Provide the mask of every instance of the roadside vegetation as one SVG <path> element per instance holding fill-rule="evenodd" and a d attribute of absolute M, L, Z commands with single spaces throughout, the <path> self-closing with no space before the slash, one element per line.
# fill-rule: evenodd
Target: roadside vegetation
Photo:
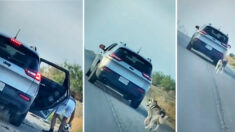
<path fill-rule="evenodd" d="M 167 124 L 173 129 L 175 129 L 175 80 L 170 77 L 169 75 L 165 75 L 164 73 L 160 72 L 154 72 L 152 76 L 152 85 L 148 93 L 146 98 L 152 98 L 158 101 L 158 103 L 166 112 L 168 116 Z"/>
<path fill-rule="evenodd" d="M 166 91 L 175 91 L 175 80 L 174 80 L 168 75 L 163 74 L 165 73 L 159 72 L 154 72 L 152 75 L 152 85 L 159 87 L 160 87 Z"/>
<path fill-rule="evenodd" d="M 232 67 L 233 68 L 235 69 L 235 54 L 231 53 L 227 56 L 228 62 Z"/>
<path fill-rule="evenodd" d="M 82 132 L 83 127 L 83 108 L 82 101 L 83 95 L 83 81 L 82 77 L 83 75 L 81 67 L 77 64 L 71 64 L 67 62 L 64 62 L 64 64 L 59 65 L 69 70 L 70 74 L 70 86 L 71 92 L 75 93 L 76 97 L 76 108 L 75 117 L 72 123 L 72 125 L 71 132 Z M 43 67 L 41 68 L 41 72 L 44 76 L 45 75 L 58 82 L 62 83 L 63 80 L 65 75 L 61 72 L 51 67 Z M 50 123 L 53 114 L 51 114 L 48 119 Z M 57 124 L 61 123 L 59 122 L 61 121 L 57 121 Z"/>

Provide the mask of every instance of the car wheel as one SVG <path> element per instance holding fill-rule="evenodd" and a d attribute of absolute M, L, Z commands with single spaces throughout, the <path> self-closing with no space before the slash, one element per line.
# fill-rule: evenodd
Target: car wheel
<path fill-rule="evenodd" d="M 91 73 L 90 69 L 86 72 L 86 76 L 89 76 Z"/>
<path fill-rule="evenodd" d="M 139 101 L 132 100 L 130 104 L 131 107 L 135 109 L 137 109 L 141 103 L 143 101 L 141 100 L 137 100 Z"/>
<path fill-rule="evenodd" d="M 17 114 L 13 113 L 10 115 L 10 119 L 9 120 L 12 125 L 16 126 L 20 126 L 24 120 L 27 114 L 27 112 L 22 114 Z"/>
<path fill-rule="evenodd" d="M 213 64 L 216 66 L 219 60 L 215 59 L 213 59 Z"/>
<path fill-rule="evenodd" d="M 97 65 L 92 72 L 90 74 L 88 78 L 88 81 L 92 83 L 93 83 L 97 80 L 96 73 Z"/>

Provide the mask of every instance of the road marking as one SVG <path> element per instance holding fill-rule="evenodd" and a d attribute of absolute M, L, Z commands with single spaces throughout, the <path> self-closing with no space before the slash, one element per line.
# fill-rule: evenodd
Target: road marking
<path fill-rule="evenodd" d="M 215 88 L 212 88 L 213 90 L 214 95 L 216 99 L 214 100 L 216 101 L 217 113 L 220 121 L 221 127 L 223 131 L 224 132 L 228 132 L 229 128 L 226 124 L 224 114 L 224 112 L 221 99 L 218 88 L 215 78 L 213 74 L 213 71 L 209 68 L 208 64 L 206 64 L 207 68 L 210 73 L 212 77 L 212 82 L 215 82 L 213 83 L 215 86 Z"/>
<path fill-rule="evenodd" d="M 118 127 L 120 132 L 127 132 L 125 128 L 123 128 L 125 127 L 121 125 L 121 122 L 119 117 L 117 113 L 111 100 L 111 98 L 110 100 L 107 94 L 106 88 L 107 87 L 103 86 L 100 87 L 105 91 L 105 92 L 103 92 L 104 95 L 107 100 L 107 101 L 111 108 L 112 114 Z M 104 88 L 102 87 L 105 87 L 105 88 Z"/>

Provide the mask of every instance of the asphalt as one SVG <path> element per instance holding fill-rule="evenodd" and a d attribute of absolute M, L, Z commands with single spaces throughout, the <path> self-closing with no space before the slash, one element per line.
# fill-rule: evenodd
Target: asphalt
<path fill-rule="evenodd" d="M 118 94 L 109 87 L 106 86 L 99 82 L 92 84 L 91 83 L 87 81 L 87 77 L 85 77 L 85 103 L 84 101 L 85 107 L 85 132 L 146 132 L 145 128 L 144 127 L 144 120 L 147 115 L 147 111 L 145 109 L 145 105 L 144 107 L 145 102 L 143 101 L 141 105 L 138 109 L 134 109 L 129 106 L 129 102 L 123 99 L 120 94 Z M 85 71 L 87 71 L 94 57 L 95 56 L 91 54 L 86 51 L 85 52 Z M 171 128 L 165 125 L 160 127 L 159 131 L 164 132 L 175 132 Z"/>
<path fill-rule="evenodd" d="M 177 110 L 178 132 L 235 132 L 235 112 L 234 114 L 235 104 L 234 98 L 235 90 L 235 77 L 234 71 L 227 66 L 225 72 L 217 74 L 215 72 L 215 66 L 211 64 L 209 60 L 204 58 L 204 57 L 196 52 L 187 50 L 186 47 L 189 42 L 190 37 L 180 32 L 178 32 L 178 71 L 178 77 L 177 105 Z"/>
<path fill-rule="evenodd" d="M 16 127 L 10 124 L 8 121 L 7 113 L 5 113 L 1 112 L 0 117 L 0 132 L 42 132 L 42 130 L 49 130 L 50 125 L 48 124 L 50 123 L 45 122 L 40 118 L 30 113 L 27 114 L 26 118 L 23 122 L 19 127 Z"/>

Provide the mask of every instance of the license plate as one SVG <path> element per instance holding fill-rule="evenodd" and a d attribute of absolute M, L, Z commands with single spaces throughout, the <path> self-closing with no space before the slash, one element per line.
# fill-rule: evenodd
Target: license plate
<path fill-rule="evenodd" d="M 122 77 L 121 78 L 120 76 L 119 81 L 126 85 L 128 85 L 129 82 L 130 81 Z"/>
<path fill-rule="evenodd" d="M 3 90 L 5 86 L 5 83 L 1 82 L 0 83 L 0 91 L 4 91 Z"/>
<path fill-rule="evenodd" d="M 207 45 L 205 46 L 208 50 L 212 50 L 213 48 L 211 46 Z"/>

